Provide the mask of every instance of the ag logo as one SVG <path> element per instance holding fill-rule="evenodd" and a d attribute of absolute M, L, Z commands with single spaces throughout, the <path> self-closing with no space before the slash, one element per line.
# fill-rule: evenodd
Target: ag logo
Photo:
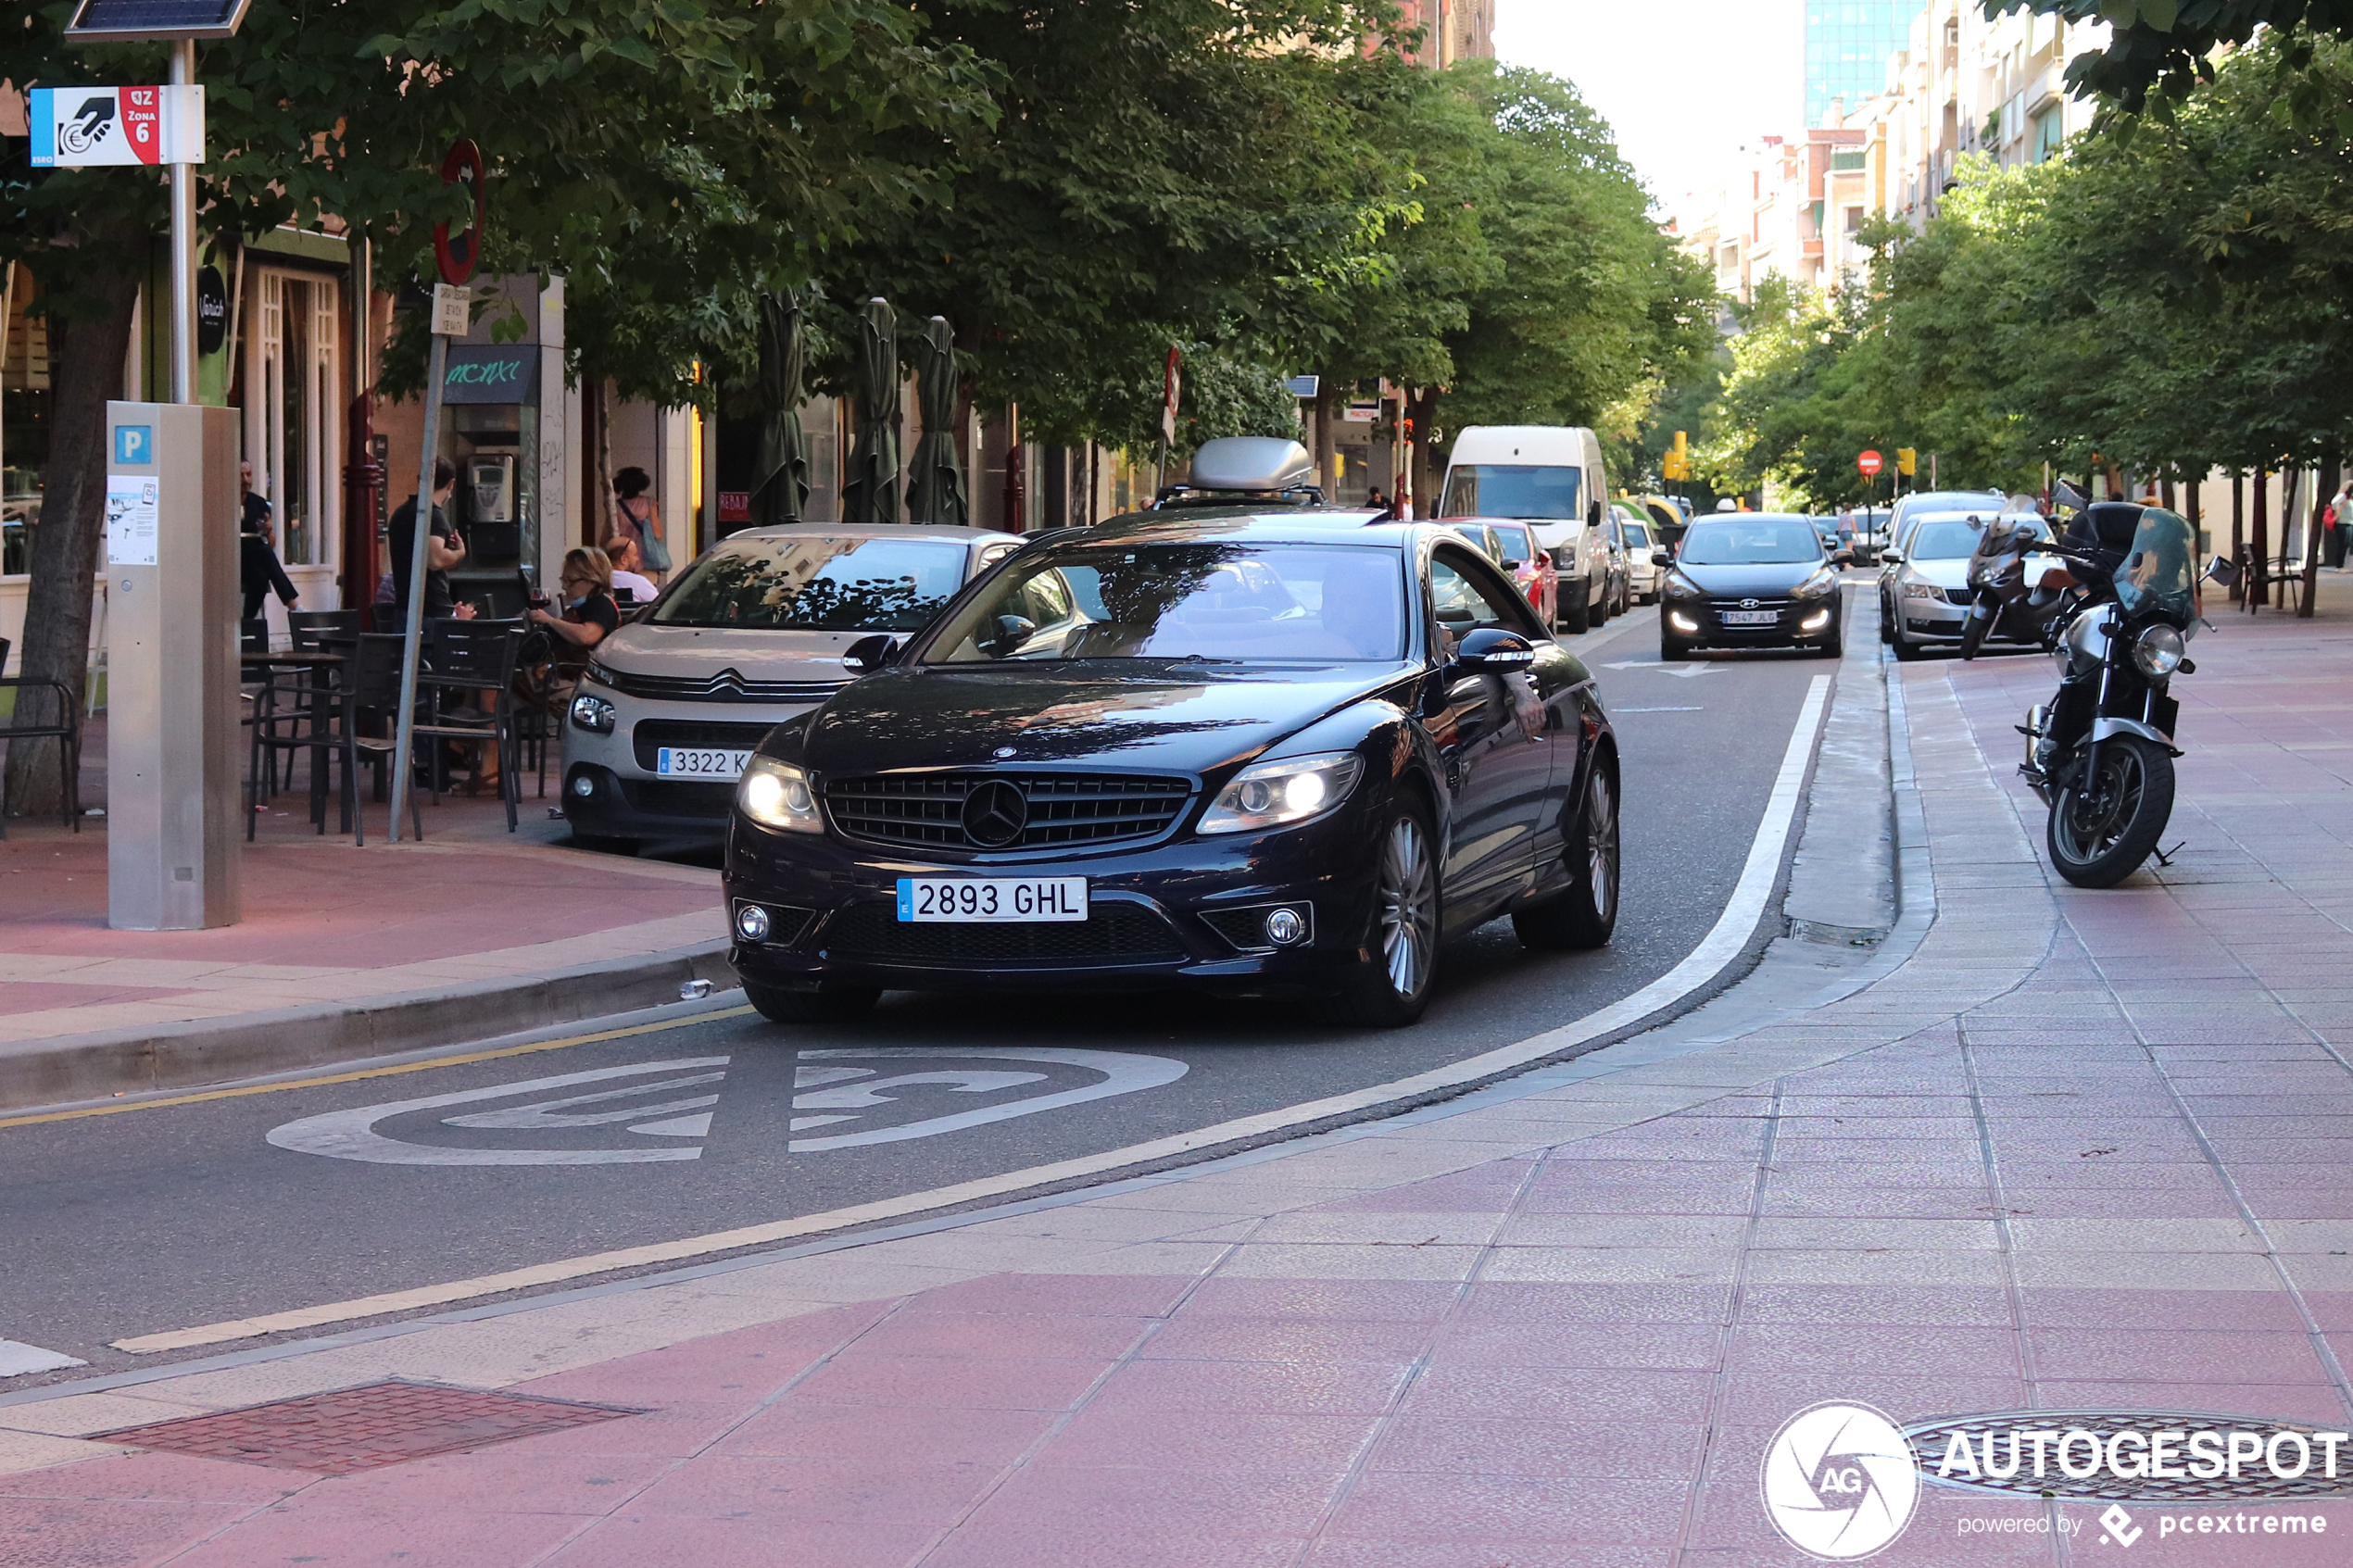
<path fill-rule="evenodd" d="M 1909 1445 L 1894 1424 L 1875 1409 L 1849 1403 L 1827 1402 L 1800 1412 L 1782 1426 L 1768 1448 L 1761 1476 L 1765 1509 L 1780 1533 L 1803 1552 L 1824 1561 L 1846 1561 L 1870 1556 L 1894 1540 L 1907 1527 L 1918 1499 L 1918 1476 Z"/>

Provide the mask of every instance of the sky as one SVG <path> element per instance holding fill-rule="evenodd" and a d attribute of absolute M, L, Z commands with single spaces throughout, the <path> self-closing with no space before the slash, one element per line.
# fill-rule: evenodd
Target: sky
<path fill-rule="evenodd" d="M 1758 135 L 1795 133 L 1803 129 L 1803 0 L 1497 0 L 1496 53 L 1504 63 L 1541 69 L 1571 81 L 1614 128 L 1621 153 L 1634 167 L 1667 216 L 1683 194 L 1722 179 L 1735 148 Z"/>

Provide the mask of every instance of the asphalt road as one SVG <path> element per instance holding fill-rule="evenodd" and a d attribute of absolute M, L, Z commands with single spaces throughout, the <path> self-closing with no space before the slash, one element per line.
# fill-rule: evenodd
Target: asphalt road
<path fill-rule="evenodd" d="M 1592 664 L 1619 732 L 1623 761 L 1624 895 L 1616 941 L 1597 953 L 1531 954 L 1497 921 L 1447 948 L 1430 1013 L 1415 1030 L 1365 1034 L 1329 1023 L 1315 1007 L 1145 998 L 950 998 L 895 994 L 856 1025 L 786 1033 L 750 1015 L 690 1020 L 658 1032 L 494 1060 L 0 1130 L 0 1224 L 11 1261 L 0 1273 L 0 1336 L 82 1358 L 88 1371 L 0 1379 L 0 1390 L 230 1348 L 131 1357 L 109 1342 L 805 1215 L 1114 1148 L 1401 1077 L 1524 1038 L 1619 999 L 1672 968 L 1716 922 L 1737 880 L 1809 682 L 1833 667 L 1818 657 L 1767 652 L 1657 664 L 1655 611 L 1643 609 L 1571 643 Z"/>

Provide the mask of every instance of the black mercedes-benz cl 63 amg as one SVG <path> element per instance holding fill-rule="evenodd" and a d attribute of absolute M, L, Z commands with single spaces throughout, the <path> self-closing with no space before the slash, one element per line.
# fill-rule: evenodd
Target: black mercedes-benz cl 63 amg
<path fill-rule="evenodd" d="M 1593 947 L 1610 937 L 1618 895 L 1618 764 L 1613 734 L 1587 669 L 1554 641 L 1511 581 L 1453 530 L 1296 512 L 1135 519 L 1042 535 L 961 593 L 904 646 L 876 636 L 845 659 L 873 671 L 769 734 L 742 775 L 729 828 L 724 872 L 736 963 L 753 1006 L 780 1023 L 846 1017 L 871 1006 L 883 989 L 1083 991 L 1182 986 L 1234 997 L 1331 996 L 1350 1021 L 1371 1027 L 1411 1023 L 1427 1006 L 1441 939 L 1505 913 L 1531 947 Z"/>

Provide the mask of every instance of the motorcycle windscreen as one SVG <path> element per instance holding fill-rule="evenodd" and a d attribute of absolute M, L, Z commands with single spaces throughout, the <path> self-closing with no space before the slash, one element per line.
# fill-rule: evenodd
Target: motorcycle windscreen
<path fill-rule="evenodd" d="M 2114 580 L 2119 606 L 2128 620 L 2153 615 L 2183 626 L 2196 615 L 2196 536 L 2187 520 L 2170 510 L 2151 506 L 2144 510 L 2129 551 Z"/>

